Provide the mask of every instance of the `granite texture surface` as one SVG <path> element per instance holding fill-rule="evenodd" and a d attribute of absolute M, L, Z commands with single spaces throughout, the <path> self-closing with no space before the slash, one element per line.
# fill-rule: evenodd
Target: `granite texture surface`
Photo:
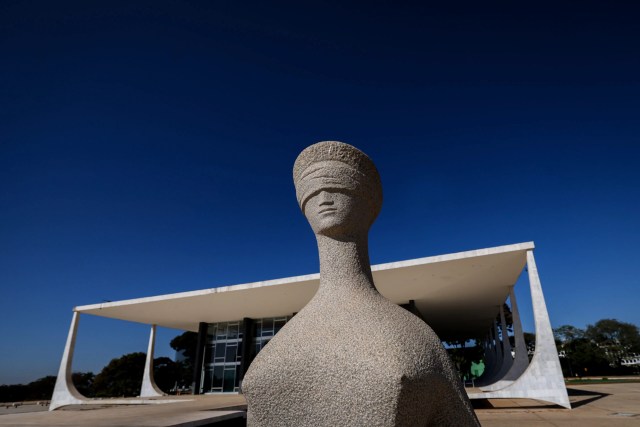
<path fill-rule="evenodd" d="M 382 188 L 379 175 L 373 163 L 364 153 L 349 145 L 332 140 L 312 145 L 301 153 L 294 166 L 294 183 L 299 204 L 317 238 L 320 262 L 320 286 L 315 296 L 271 341 L 256 357 L 243 380 L 242 389 L 248 404 L 248 426 L 475 426 L 479 424 L 456 372 L 438 337 L 421 319 L 381 296 L 376 289 L 371 274 L 368 251 L 368 232 L 382 205 Z"/>

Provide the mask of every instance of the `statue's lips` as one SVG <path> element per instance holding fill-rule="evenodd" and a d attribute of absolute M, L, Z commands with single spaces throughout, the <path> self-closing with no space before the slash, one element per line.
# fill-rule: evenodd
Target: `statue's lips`
<path fill-rule="evenodd" d="M 335 212 L 338 210 L 335 208 L 326 208 L 321 210 L 317 213 L 321 214 L 326 213 Z"/>

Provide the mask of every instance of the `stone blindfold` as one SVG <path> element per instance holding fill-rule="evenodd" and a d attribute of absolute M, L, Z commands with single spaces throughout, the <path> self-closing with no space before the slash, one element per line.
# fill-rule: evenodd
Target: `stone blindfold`
<path fill-rule="evenodd" d="M 306 203 L 310 197 L 314 196 L 318 191 L 331 189 L 338 190 L 346 190 L 366 199 L 370 199 L 372 194 L 375 192 L 372 181 L 361 172 L 347 164 L 339 161 L 331 160 L 317 162 L 312 164 L 302 173 L 296 183 L 296 194 L 299 205 L 303 211 Z"/>

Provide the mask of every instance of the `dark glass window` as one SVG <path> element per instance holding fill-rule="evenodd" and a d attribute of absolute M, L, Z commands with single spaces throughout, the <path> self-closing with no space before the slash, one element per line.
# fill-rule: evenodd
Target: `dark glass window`
<path fill-rule="evenodd" d="M 227 345 L 226 348 L 225 362 L 228 363 L 236 362 L 236 354 L 237 346 L 235 345 Z"/>
<path fill-rule="evenodd" d="M 202 388 L 205 392 L 206 391 L 210 390 L 211 387 L 212 377 L 213 374 L 211 368 L 207 368 L 203 376 L 203 381 Z"/>
<path fill-rule="evenodd" d="M 268 335 L 272 335 L 273 333 L 273 318 L 267 318 L 262 320 L 262 336 Z"/>
<path fill-rule="evenodd" d="M 205 348 L 205 353 L 204 360 L 205 364 L 208 364 L 213 363 L 214 359 L 215 346 L 208 346 L 206 347 Z"/>
<path fill-rule="evenodd" d="M 220 361 L 224 360 L 225 354 L 225 349 L 226 345 L 223 343 L 218 343 L 215 348 L 215 359 L 216 361 Z"/>
<path fill-rule="evenodd" d="M 274 323 L 274 334 L 278 334 L 276 333 L 283 327 L 286 322 L 286 319 L 276 319 Z"/>
<path fill-rule="evenodd" d="M 237 339 L 238 337 L 238 325 L 236 324 L 230 324 L 228 328 L 228 332 L 227 339 Z"/>
<path fill-rule="evenodd" d="M 227 324 L 225 323 L 219 323 L 217 326 L 216 336 L 216 340 L 226 339 L 227 331 Z"/>
<path fill-rule="evenodd" d="M 233 392 L 236 386 L 235 382 L 236 372 L 235 367 L 232 367 L 234 368 L 224 370 L 224 377 L 223 392 Z"/>
<path fill-rule="evenodd" d="M 222 388 L 224 366 L 215 366 L 213 370 L 213 373 L 212 388 Z"/>

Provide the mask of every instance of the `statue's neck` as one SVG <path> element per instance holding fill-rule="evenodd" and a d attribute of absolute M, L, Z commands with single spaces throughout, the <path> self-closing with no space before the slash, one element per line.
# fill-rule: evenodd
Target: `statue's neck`
<path fill-rule="evenodd" d="M 369 260 L 367 236 L 345 240 L 337 240 L 321 235 L 316 235 L 318 244 L 320 263 L 320 293 L 330 292 L 334 294 L 357 291 L 366 292 L 375 291 Z"/>

